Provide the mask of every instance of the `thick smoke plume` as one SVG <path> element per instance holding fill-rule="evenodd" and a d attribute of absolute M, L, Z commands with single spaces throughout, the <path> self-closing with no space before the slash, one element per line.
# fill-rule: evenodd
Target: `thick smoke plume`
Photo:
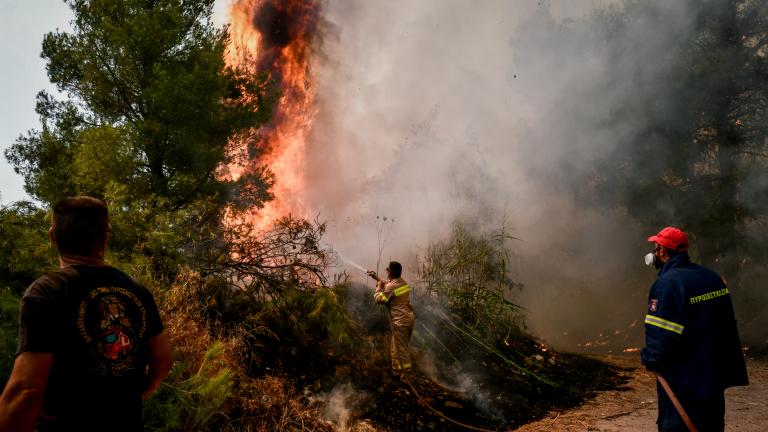
<path fill-rule="evenodd" d="M 377 260 L 376 215 L 395 219 L 383 260 L 396 259 L 406 263 L 406 278 L 415 274 L 413 264 L 429 243 L 445 236 L 457 220 L 469 220 L 482 229 L 507 225 L 518 239 L 519 269 L 513 276 L 525 285 L 520 301 L 530 310 L 529 323 L 534 333 L 570 348 L 606 333 L 625 332 L 633 321 L 644 313 L 646 289 L 655 274 L 641 267 L 647 233 L 622 209 L 609 210 L 579 201 L 579 190 L 590 187 L 586 180 L 624 137 L 642 132 L 646 117 L 632 110 L 632 101 L 646 92 L 663 90 L 661 79 L 671 59 L 664 54 L 686 39 L 692 12 L 678 2 L 656 2 L 657 15 L 636 22 L 616 40 L 592 24 L 600 18 L 596 8 L 621 7 L 590 1 L 499 1 L 482 3 L 443 1 L 407 2 L 328 2 L 323 14 L 330 26 L 323 39 L 322 56 L 314 66 L 319 112 L 309 141 L 307 169 L 309 206 L 329 221 L 329 241 L 343 253 L 373 267 Z M 640 343 L 637 335 L 619 342 L 625 346 Z M 617 110 L 628 110 L 622 118 L 608 123 Z"/>

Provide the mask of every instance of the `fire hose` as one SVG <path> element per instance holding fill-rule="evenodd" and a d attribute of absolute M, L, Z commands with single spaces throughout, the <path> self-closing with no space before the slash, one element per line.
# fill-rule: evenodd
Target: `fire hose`
<path fill-rule="evenodd" d="M 659 374 L 655 374 L 658 380 L 667 394 L 681 417 L 690 431 L 691 432 L 699 432 L 695 426 L 685 411 L 682 405 L 677 398 L 666 380 Z"/>
<path fill-rule="evenodd" d="M 401 380 L 411 389 L 420 405 L 424 406 L 434 414 L 443 419 L 449 422 L 465 429 L 481 432 L 493 432 L 493 431 L 465 424 L 450 418 L 440 411 L 432 407 L 427 401 L 422 398 L 410 380 L 405 379 Z M 661 375 L 657 374 L 657 378 L 688 428 L 692 432 L 699 432 L 679 401 L 666 380 Z"/>
<path fill-rule="evenodd" d="M 462 428 L 469 430 L 481 432 L 495 432 L 490 430 L 476 427 L 459 422 L 448 417 L 440 411 L 434 408 L 425 400 L 421 397 L 415 387 L 410 381 L 411 380 L 403 379 L 401 381 L 408 385 L 408 386 L 414 394 L 418 402 L 429 410 L 434 414 L 443 419 Z"/>

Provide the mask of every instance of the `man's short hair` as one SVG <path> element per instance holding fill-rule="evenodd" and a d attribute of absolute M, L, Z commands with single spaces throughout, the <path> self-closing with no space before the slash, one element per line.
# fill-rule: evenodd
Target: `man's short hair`
<path fill-rule="evenodd" d="M 64 198 L 53 206 L 52 226 L 54 235 L 59 253 L 86 256 L 94 256 L 105 246 L 108 228 L 108 209 L 103 200 L 86 196 Z"/>
<path fill-rule="evenodd" d="M 388 269 L 392 278 L 397 278 L 401 276 L 402 272 L 402 265 L 398 262 L 395 261 L 391 261 L 388 266 Z"/>

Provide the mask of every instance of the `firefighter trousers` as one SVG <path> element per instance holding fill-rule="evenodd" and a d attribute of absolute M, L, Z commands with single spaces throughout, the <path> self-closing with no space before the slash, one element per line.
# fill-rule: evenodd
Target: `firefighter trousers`
<path fill-rule="evenodd" d="M 678 395 L 680 402 L 693 423 L 699 432 L 720 432 L 724 431 L 724 425 L 725 403 L 723 394 L 707 399 L 699 399 Z M 688 432 L 688 428 L 678 413 L 669 397 L 657 381 L 657 387 L 659 414 L 657 422 L 659 432 Z"/>
<path fill-rule="evenodd" d="M 411 355 L 408 349 L 408 344 L 410 343 L 413 332 L 413 325 L 414 319 L 413 310 L 407 310 L 406 313 L 400 313 L 395 316 L 390 316 L 390 329 L 392 332 L 392 342 L 390 348 L 390 354 L 392 358 L 392 370 L 399 372 L 411 369 Z"/>
<path fill-rule="evenodd" d="M 412 366 L 409 350 L 409 343 L 413 330 L 413 324 L 408 325 L 391 325 L 391 351 L 392 367 L 394 371 L 398 372 L 410 370 Z"/>

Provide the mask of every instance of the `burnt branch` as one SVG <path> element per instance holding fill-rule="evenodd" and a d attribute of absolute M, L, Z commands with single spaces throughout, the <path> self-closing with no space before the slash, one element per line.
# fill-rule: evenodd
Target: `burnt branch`
<path fill-rule="evenodd" d="M 269 298 L 275 299 L 285 287 L 305 291 L 316 290 L 327 285 L 327 279 L 324 272 L 333 260 L 332 254 L 320 247 L 320 240 L 325 231 L 325 225 L 316 221 L 312 222 L 287 216 L 277 220 L 271 230 L 259 231 L 247 222 L 238 223 L 227 227 L 214 253 L 203 260 L 208 268 L 206 273 L 223 276 L 256 298 L 264 299 Z"/>

